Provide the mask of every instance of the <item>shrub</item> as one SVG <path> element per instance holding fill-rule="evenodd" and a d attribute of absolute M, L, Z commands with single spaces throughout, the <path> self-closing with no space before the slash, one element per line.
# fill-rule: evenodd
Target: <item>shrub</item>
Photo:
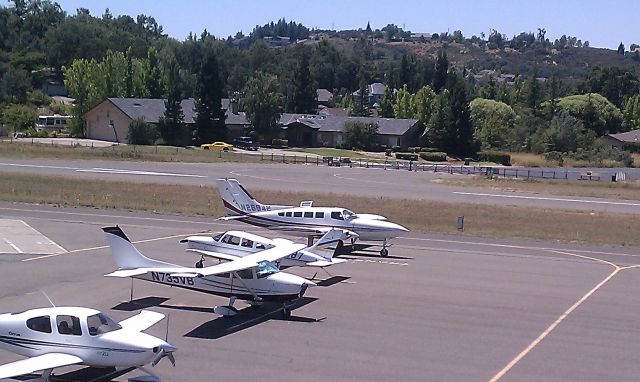
<path fill-rule="evenodd" d="M 551 161 L 556 162 L 559 166 L 563 166 L 564 164 L 563 152 L 554 151 L 550 151 L 550 152 L 545 153 L 544 156 L 547 161 Z"/>
<path fill-rule="evenodd" d="M 418 160 L 418 154 L 414 153 L 408 153 L 396 152 L 395 155 L 396 159 L 400 159 L 409 160 L 413 161 Z"/>
<path fill-rule="evenodd" d="M 446 161 L 447 154 L 443 152 L 439 152 L 435 151 L 431 152 L 424 152 L 424 151 L 419 153 L 420 158 L 427 161 L 438 162 L 442 162 Z"/>
<path fill-rule="evenodd" d="M 622 150 L 634 153 L 639 153 L 640 151 L 640 142 L 624 142 L 622 146 Z"/>
<path fill-rule="evenodd" d="M 400 146 L 396 145 L 394 146 L 392 146 L 392 151 L 395 152 L 399 152 L 401 148 Z"/>
<path fill-rule="evenodd" d="M 155 126 L 151 124 L 146 123 L 143 118 L 139 118 L 132 121 L 129 126 L 127 137 L 128 143 L 136 145 L 151 145 L 155 141 L 158 136 L 158 133 Z"/>
<path fill-rule="evenodd" d="M 508 166 L 510 165 L 511 158 L 510 154 L 504 152 L 494 151 L 485 151 L 477 153 L 480 161 L 492 162 Z"/>
<path fill-rule="evenodd" d="M 409 152 L 414 153 L 418 153 L 422 150 L 421 149 L 420 147 L 409 147 L 408 150 Z"/>
<path fill-rule="evenodd" d="M 435 148 L 427 147 L 422 147 L 419 152 L 440 152 L 439 149 Z"/>
<path fill-rule="evenodd" d="M 284 148 L 288 147 L 288 140 L 284 139 L 273 139 L 272 142 L 272 147 L 277 148 Z"/>
<path fill-rule="evenodd" d="M 393 149 L 388 149 L 390 148 L 386 149 L 385 150 L 385 155 L 387 156 L 391 156 L 392 150 Z"/>

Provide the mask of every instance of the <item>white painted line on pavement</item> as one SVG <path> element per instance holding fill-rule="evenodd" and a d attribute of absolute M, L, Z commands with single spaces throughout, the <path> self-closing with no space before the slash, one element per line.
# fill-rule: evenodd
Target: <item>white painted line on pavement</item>
<path fill-rule="evenodd" d="M 575 203 L 598 204 L 612 205 L 633 206 L 640 206 L 640 203 L 626 202 L 620 202 L 601 200 L 570 199 L 565 198 L 545 197 L 530 196 L 518 195 L 513 195 L 495 194 L 485 193 L 465 192 L 453 191 L 452 194 L 475 196 L 481 196 L 498 198 L 519 199 L 540 200 L 551 201 L 568 202 Z"/>
<path fill-rule="evenodd" d="M 45 236 L 42 237 L 44 237 L 48 240 L 48 244 L 50 244 L 56 247 L 62 251 L 63 252 L 67 252 L 67 250 L 49 238 Z M 24 221 L 20 220 L 21 223 L 30 229 L 34 231 L 39 232 L 36 230 Z"/>
<path fill-rule="evenodd" d="M 208 178 L 204 175 L 189 174 L 171 173 L 148 171 L 133 170 L 121 169 L 99 168 L 93 168 L 91 169 L 76 169 L 75 172 L 98 173 L 105 173 L 127 175 L 141 175 L 160 176 L 183 177 Z"/>
<path fill-rule="evenodd" d="M 18 247 L 6 238 L 3 238 L 6 244 L 7 244 L 13 248 L 17 253 L 23 253 L 23 251 Z"/>

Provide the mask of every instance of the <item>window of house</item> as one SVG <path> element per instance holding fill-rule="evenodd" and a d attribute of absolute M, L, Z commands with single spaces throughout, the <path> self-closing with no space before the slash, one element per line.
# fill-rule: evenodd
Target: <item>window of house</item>
<path fill-rule="evenodd" d="M 26 324 L 29 329 L 39 332 L 47 333 L 51 333 L 52 331 L 51 325 L 50 316 L 41 316 L 39 317 L 35 317 L 27 320 Z"/>

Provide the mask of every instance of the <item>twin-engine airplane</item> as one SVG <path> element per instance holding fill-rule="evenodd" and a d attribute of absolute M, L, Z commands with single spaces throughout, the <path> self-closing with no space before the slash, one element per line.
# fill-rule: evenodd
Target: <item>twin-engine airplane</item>
<path fill-rule="evenodd" d="M 283 313 L 285 317 L 291 314 L 285 303 L 301 298 L 309 286 L 316 286 L 313 282 L 298 276 L 281 271 L 272 263 L 295 253 L 306 247 L 302 244 L 294 244 L 282 245 L 224 263 L 202 268 L 190 268 L 148 258 L 141 254 L 133 245 L 121 229 L 117 227 L 103 227 L 113 257 L 117 264 L 118 270 L 106 275 L 113 277 L 131 277 L 171 286 L 188 289 L 231 298 L 228 306 L 214 306 L 214 312 L 221 315 L 235 315 L 237 310 L 233 305 L 236 299 L 246 300 L 251 304 L 259 305 L 266 301 L 283 302 Z"/>
<path fill-rule="evenodd" d="M 0 379 L 11 378 L 42 371 L 41 377 L 30 381 L 48 381 L 55 368 L 79 364 L 95 367 L 138 368 L 158 380 L 154 374 L 143 367 L 150 363 L 154 366 L 165 356 L 175 365 L 173 354 L 176 348 L 165 341 L 142 332 L 164 318 L 163 314 L 150 311 L 142 311 L 137 315 L 117 323 L 100 311 L 81 307 L 53 307 L 34 309 L 18 313 L 0 314 L 0 348 L 31 358 L 0 366 Z"/>
<path fill-rule="evenodd" d="M 187 243 L 187 251 L 196 253 L 202 256 L 201 260 L 196 263 L 196 268 L 202 268 L 204 256 L 231 261 L 269 249 L 275 248 L 279 245 L 289 246 L 295 243 L 289 240 L 280 238 L 270 239 L 243 231 L 227 231 L 210 236 L 190 236 L 182 240 L 181 243 Z M 331 229 L 314 244 L 289 255 L 276 262 L 280 269 L 296 266 L 324 267 L 345 262 L 347 260 L 334 258 L 338 243 L 344 236 L 343 230 Z"/>
<path fill-rule="evenodd" d="M 237 220 L 254 225 L 270 229 L 302 233 L 306 236 L 319 236 L 325 234 L 328 230 L 335 228 L 343 231 L 344 235 L 339 246 L 350 236 L 352 245 L 357 238 L 363 241 L 382 241 L 382 248 L 379 254 L 384 257 L 388 256 L 387 240 L 409 231 L 405 227 L 388 221 L 384 216 L 369 214 L 357 214 L 347 209 L 335 207 L 313 207 L 313 201 L 302 201 L 299 207 L 262 204 L 252 197 L 242 185 L 236 179 L 217 179 L 217 186 L 224 205 L 230 216 L 220 218 L 224 220 Z"/>

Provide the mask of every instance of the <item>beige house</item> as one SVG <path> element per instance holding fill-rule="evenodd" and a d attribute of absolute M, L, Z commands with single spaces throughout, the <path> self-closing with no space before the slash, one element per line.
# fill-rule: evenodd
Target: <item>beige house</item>
<path fill-rule="evenodd" d="M 127 143 L 127 136 L 130 123 L 134 120 L 140 118 L 151 124 L 157 124 L 164 114 L 165 110 L 165 100 L 161 99 L 108 98 L 83 116 L 86 125 L 86 132 L 87 138 L 121 143 Z M 242 135 L 251 126 L 243 112 L 233 112 L 229 99 L 222 99 L 222 106 L 226 111 L 227 116 L 225 123 L 227 127 L 229 140 Z M 184 124 L 193 125 L 195 116 L 195 104 L 193 98 L 183 100 L 181 104 L 184 117 Z"/>

